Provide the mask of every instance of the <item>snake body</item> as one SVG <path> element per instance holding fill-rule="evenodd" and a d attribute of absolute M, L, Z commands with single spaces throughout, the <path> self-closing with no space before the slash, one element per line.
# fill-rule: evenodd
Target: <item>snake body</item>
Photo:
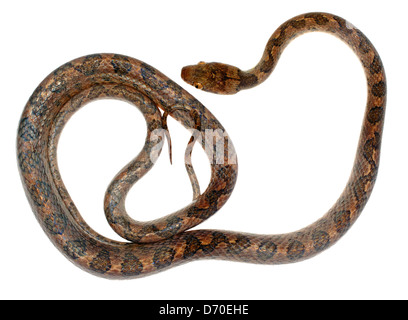
<path fill-rule="evenodd" d="M 119 54 L 95 54 L 76 59 L 61 66 L 44 79 L 34 92 L 27 103 L 20 120 L 17 141 L 17 157 L 23 185 L 33 211 L 43 229 L 55 246 L 74 264 L 93 274 L 110 278 L 133 278 L 155 273 L 185 262 L 205 258 L 212 258 L 266 264 L 292 263 L 312 257 L 333 245 L 357 219 L 369 198 L 377 176 L 386 100 L 386 79 L 381 59 L 370 41 L 357 29 L 342 18 L 326 13 L 309 13 L 292 18 L 280 26 L 269 39 L 261 60 L 253 69 L 246 71 L 221 63 L 201 63 L 183 68 L 181 77 L 189 83 L 206 91 L 229 94 L 258 85 L 270 75 L 286 45 L 299 34 L 311 31 L 322 31 L 336 35 L 350 46 L 362 63 L 367 80 L 368 91 L 367 104 L 354 165 L 347 185 L 337 201 L 324 216 L 312 224 L 296 232 L 274 235 L 265 235 L 216 230 L 188 230 L 214 214 L 226 203 L 235 186 L 238 167 L 235 160 L 235 151 L 228 135 L 218 120 L 194 97 L 160 72 L 144 62 Z M 104 206 L 107 219 L 116 232 L 130 242 L 122 242 L 108 239 L 94 231 L 82 218 L 64 185 L 59 172 L 56 155 L 59 136 L 65 124 L 73 113 L 85 104 L 99 98 L 122 99 L 134 104 L 143 114 L 147 123 L 147 133 L 145 145 L 139 155 L 118 173 L 106 191 Z M 167 131 L 165 118 L 168 114 L 185 127 L 196 131 L 195 138 L 205 148 L 205 133 L 209 130 L 214 133 L 213 138 L 223 141 L 225 151 L 216 162 L 212 150 L 206 150 L 211 166 L 211 180 L 206 190 L 200 193 L 191 164 L 186 164 L 194 189 L 194 200 L 184 208 L 157 220 L 146 222 L 135 221 L 127 215 L 124 204 L 127 192 L 153 165 L 152 153 L 160 154 L 162 143 L 168 136 L 155 133 Z M 191 143 L 185 157 L 191 156 Z"/>

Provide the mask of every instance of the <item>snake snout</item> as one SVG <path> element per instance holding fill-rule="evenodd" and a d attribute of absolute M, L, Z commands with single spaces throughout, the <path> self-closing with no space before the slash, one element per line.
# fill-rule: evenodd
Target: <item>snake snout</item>
<path fill-rule="evenodd" d="M 181 73 L 181 78 L 188 83 L 190 82 L 187 80 L 191 79 L 191 68 L 188 67 L 190 66 L 186 66 L 182 68 Z"/>

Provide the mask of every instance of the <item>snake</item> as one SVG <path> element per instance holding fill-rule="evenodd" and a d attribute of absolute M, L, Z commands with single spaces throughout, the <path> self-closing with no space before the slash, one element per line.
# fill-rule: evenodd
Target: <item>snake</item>
<path fill-rule="evenodd" d="M 74 59 L 51 72 L 38 86 L 29 98 L 19 121 L 17 137 L 17 161 L 23 187 L 35 216 L 45 233 L 61 253 L 76 266 L 94 275 L 106 278 L 137 278 L 156 273 L 187 262 L 203 259 L 216 259 L 272 265 L 298 262 L 313 257 L 332 246 L 349 230 L 361 213 L 371 195 L 378 172 L 386 101 L 386 77 L 379 54 L 366 36 L 351 23 L 333 14 L 316 12 L 299 15 L 283 23 L 272 35 L 268 41 L 261 59 L 255 67 L 245 72 L 231 65 L 214 62 L 202 62 L 182 68 L 181 75 L 183 80 L 197 88 L 211 93 L 232 94 L 258 85 L 269 77 L 286 46 L 296 37 L 307 32 L 317 31 L 332 34 L 347 44 L 359 59 L 363 67 L 367 83 L 367 102 L 353 167 L 345 187 L 336 202 L 320 219 L 297 231 L 280 234 L 257 234 L 224 230 L 191 229 L 210 217 L 223 207 L 233 192 L 237 180 L 238 166 L 236 151 L 226 130 L 213 114 L 186 90 L 150 65 L 128 56 L 112 53 L 93 54 Z M 91 101 L 108 98 L 123 100 L 137 107 L 146 120 L 147 133 L 144 146 L 137 156 L 114 177 L 105 194 L 104 209 L 108 223 L 124 240 L 112 240 L 96 232 L 85 222 L 63 183 L 57 160 L 57 148 L 60 135 L 66 123 L 75 112 Z M 167 122 L 169 115 L 192 133 L 185 155 L 185 163 L 193 188 L 193 198 L 190 204 L 181 209 L 151 221 L 137 221 L 129 216 L 124 203 L 129 190 L 152 168 L 166 141 L 171 145 Z M 210 162 L 211 178 L 205 190 L 201 192 L 191 162 L 191 151 L 196 142 L 202 146 Z"/>

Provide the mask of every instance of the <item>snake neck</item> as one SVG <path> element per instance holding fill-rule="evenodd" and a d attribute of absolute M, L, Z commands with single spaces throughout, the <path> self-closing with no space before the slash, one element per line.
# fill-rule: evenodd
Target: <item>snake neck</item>
<path fill-rule="evenodd" d="M 316 12 L 300 15 L 285 22 L 272 34 L 265 47 L 262 57 L 256 66 L 247 71 L 241 71 L 240 75 L 242 79 L 238 89 L 248 89 L 260 84 L 266 80 L 273 71 L 282 53 L 289 43 L 302 34 L 317 31 L 332 34 L 348 44 L 360 58 L 361 52 L 365 53 L 370 45 L 368 41 L 363 38 L 361 32 L 348 22 L 342 18 L 329 14 Z"/>
<path fill-rule="evenodd" d="M 238 74 L 240 80 L 236 90 L 237 92 L 243 90 L 252 88 L 256 86 L 260 83 L 260 80 L 257 74 L 258 73 L 253 72 L 253 68 L 252 70 L 246 71 L 239 70 Z"/>

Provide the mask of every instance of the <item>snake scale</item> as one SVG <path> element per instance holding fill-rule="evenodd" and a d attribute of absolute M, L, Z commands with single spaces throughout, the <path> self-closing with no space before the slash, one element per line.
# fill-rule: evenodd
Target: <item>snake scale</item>
<path fill-rule="evenodd" d="M 17 157 L 23 186 L 36 217 L 45 232 L 57 248 L 74 264 L 93 274 L 109 278 L 134 278 L 161 271 L 185 262 L 205 258 L 212 258 L 264 264 L 280 264 L 297 262 L 312 257 L 333 245 L 358 218 L 369 198 L 377 176 L 386 102 L 386 81 L 382 62 L 371 42 L 354 26 L 342 18 L 326 13 L 308 13 L 293 18 L 282 24 L 270 37 L 261 60 L 253 69 L 246 71 L 225 64 L 204 62 L 182 68 L 182 79 L 200 89 L 216 93 L 231 94 L 260 84 L 271 74 L 283 50 L 292 39 L 306 32 L 321 31 L 335 35 L 346 43 L 358 57 L 364 69 L 368 87 L 367 104 L 354 165 L 349 179 L 340 197 L 322 218 L 300 230 L 286 234 L 266 235 L 217 230 L 188 230 L 214 214 L 226 203 L 235 186 L 238 167 L 235 158 L 235 150 L 226 131 L 217 119 L 194 97 L 160 72 L 144 62 L 120 54 L 94 54 L 76 59 L 61 66 L 45 78 L 29 98 L 20 120 L 17 139 Z M 115 231 L 129 241 L 114 241 L 96 233 L 82 218 L 64 185 L 57 164 L 57 145 L 62 129 L 72 114 L 88 102 L 102 98 L 121 99 L 132 103 L 142 112 L 147 124 L 147 134 L 144 147 L 137 157 L 119 172 L 107 189 L 104 204 L 105 213 L 108 221 Z M 195 133 L 191 138 L 186 156 L 186 165 L 194 189 L 194 200 L 184 208 L 157 220 L 139 223 L 128 216 L 125 209 L 126 193 L 153 165 L 168 135 L 166 119 L 169 115 Z M 206 148 L 211 167 L 211 180 L 205 191 L 201 194 L 192 166 L 188 161 L 194 142 L 198 141 L 205 148 L 205 134 L 210 130 L 223 145 L 225 151 L 215 160 L 214 149 Z"/>

